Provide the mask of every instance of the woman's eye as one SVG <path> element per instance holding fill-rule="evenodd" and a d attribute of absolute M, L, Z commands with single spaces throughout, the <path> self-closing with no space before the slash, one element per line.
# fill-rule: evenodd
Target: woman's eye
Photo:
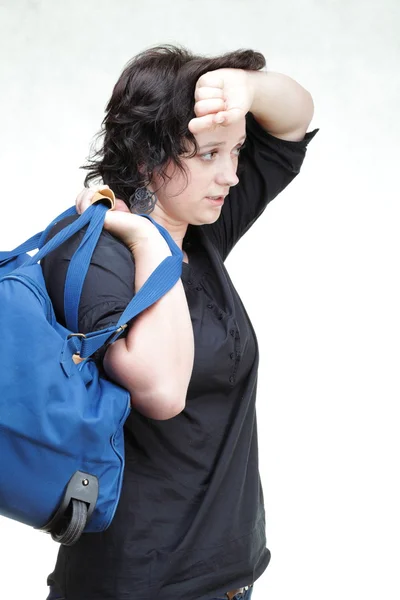
<path fill-rule="evenodd" d="M 234 152 L 236 156 L 239 156 L 241 152 L 244 147 L 244 144 L 240 146 L 235 149 Z"/>
<path fill-rule="evenodd" d="M 201 157 L 204 160 L 209 162 L 212 161 L 214 156 L 218 154 L 218 151 L 212 151 L 205 154 L 202 154 Z M 233 153 L 238 157 L 241 151 L 244 147 L 245 146 L 244 144 L 234 149 Z"/>
<path fill-rule="evenodd" d="M 213 160 L 208 157 L 211 157 L 217 154 L 217 151 L 214 151 L 201 155 L 201 158 L 207 161 L 211 160 Z"/>

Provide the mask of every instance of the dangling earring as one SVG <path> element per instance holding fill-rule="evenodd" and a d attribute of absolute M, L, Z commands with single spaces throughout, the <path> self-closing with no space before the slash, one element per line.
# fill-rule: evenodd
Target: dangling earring
<path fill-rule="evenodd" d="M 145 185 L 136 189 L 134 193 L 130 196 L 129 201 L 129 206 L 132 213 L 149 213 L 153 211 L 157 201 L 157 197 L 155 193 L 150 191 Z"/>

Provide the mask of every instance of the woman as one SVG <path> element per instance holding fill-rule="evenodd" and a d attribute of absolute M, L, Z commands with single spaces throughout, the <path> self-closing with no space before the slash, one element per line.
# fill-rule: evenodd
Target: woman
<path fill-rule="evenodd" d="M 263 498 L 258 469 L 255 405 L 258 356 L 256 337 L 242 303 L 223 265 L 228 253 L 266 208 L 264 207 L 298 175 L 308 144 L 318 130 L 305 134 L 314 112 L 311 95 L 288 76 L 263 71 L 265 57 L 253 51 L 238 51 L 216 58 L 198 57 L 181 48 L 169 46 L 150 49 L 135 57 L 125 68 L 114 89 L 107 108 L 102 147 L 89 164 L 85 184 L 97 178 L 110 187 L 119 199 L 119 210 L 107 212 L 105 228 L 97 246 L 85 284 L 79 309 L 79 330 L 86 333 L 115 323 L 132 296 L 170 251 L 153 224 L 138 214 L 146 212 L 168 230 L 185 255 L 181 279 L 167 295 L 130 323 L 127 333 L 97 356 L 107 375 L 130 391 L 132 410 L 125 427 L 126 463 L 123 488 L 117 512 L 109 529 L 102 534 L 85 534 L 73 547 L 60 547 L 56 568 L 48 580 L 51 598 L 74 600 L 209 600 L 219 598 L 251 598 L 252 585 L 267 567 L 271 555 L 266 547 Z M 82 237 L 81 233 L 42 261 L 46 281 L 59 321 L 64 319 L 63 289 L 68 262 Z M 77 199 L 80 212 L 89 205 L 94 190 L 84 190 Z"/>

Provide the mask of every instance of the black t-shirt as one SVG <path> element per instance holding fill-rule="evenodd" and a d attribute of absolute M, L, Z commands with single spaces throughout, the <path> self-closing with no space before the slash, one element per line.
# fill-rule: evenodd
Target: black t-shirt
<path fill-rule="evenodd" d="M 121 498 L 113 521 L 105 533 L 85 534 L 75 546 L 60 548 L 54 573 L 48 578 L 71 600 L 206 600 L 255 581 L 269 564 L 270 552 L 266 547 L 263 497 L 258 468 L 257 428 L 255 407 L 258 358 L 256 337 L 246 312 L 224 266 L 225 259 L 235 244 L 263 212 L 268 202 L 287 186 L 299 172 L 308 144 L 317 131 L 309 132 L 301 142 L 287 142 L 271 136 L 248 113 L 247 118 L 247 141 L 239 160 L 239 184 L 232 188 L 217 223 L 201 227 L 189 226 L 184 245 L 190 264 L 183 263 L 182 278 L 194 331 L 195 359 L 184 410 L 174 418 L 164 421 L 149 419 L 133 409 L 125 425 L 126 463 Z M 115 324 L 134 293 L 134 262 L 128 249 L 109 233 L 103 231 L 93 257 L 79 307 L 79 327 L 82 333 Z M 63 322 L 63 288 L 69 260 L 82 237 L 81 232 L 42 261 L 45 279 L 58 319 Z"/>

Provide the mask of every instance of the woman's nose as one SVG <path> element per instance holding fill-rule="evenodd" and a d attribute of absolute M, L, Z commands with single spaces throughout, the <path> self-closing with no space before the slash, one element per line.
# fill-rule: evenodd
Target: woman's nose
<path fill-rule="evenodd" d="M 217 175 L 216 179 L 216 183 L 220 185 L 225 187 L 227 186 L 231 187 L 237 185 L 239 181 L 239 179 L 236 173 L 237 165 L 234 165 L 230 160 L 230 165 L 229 163 L 222 168 Z"/>

